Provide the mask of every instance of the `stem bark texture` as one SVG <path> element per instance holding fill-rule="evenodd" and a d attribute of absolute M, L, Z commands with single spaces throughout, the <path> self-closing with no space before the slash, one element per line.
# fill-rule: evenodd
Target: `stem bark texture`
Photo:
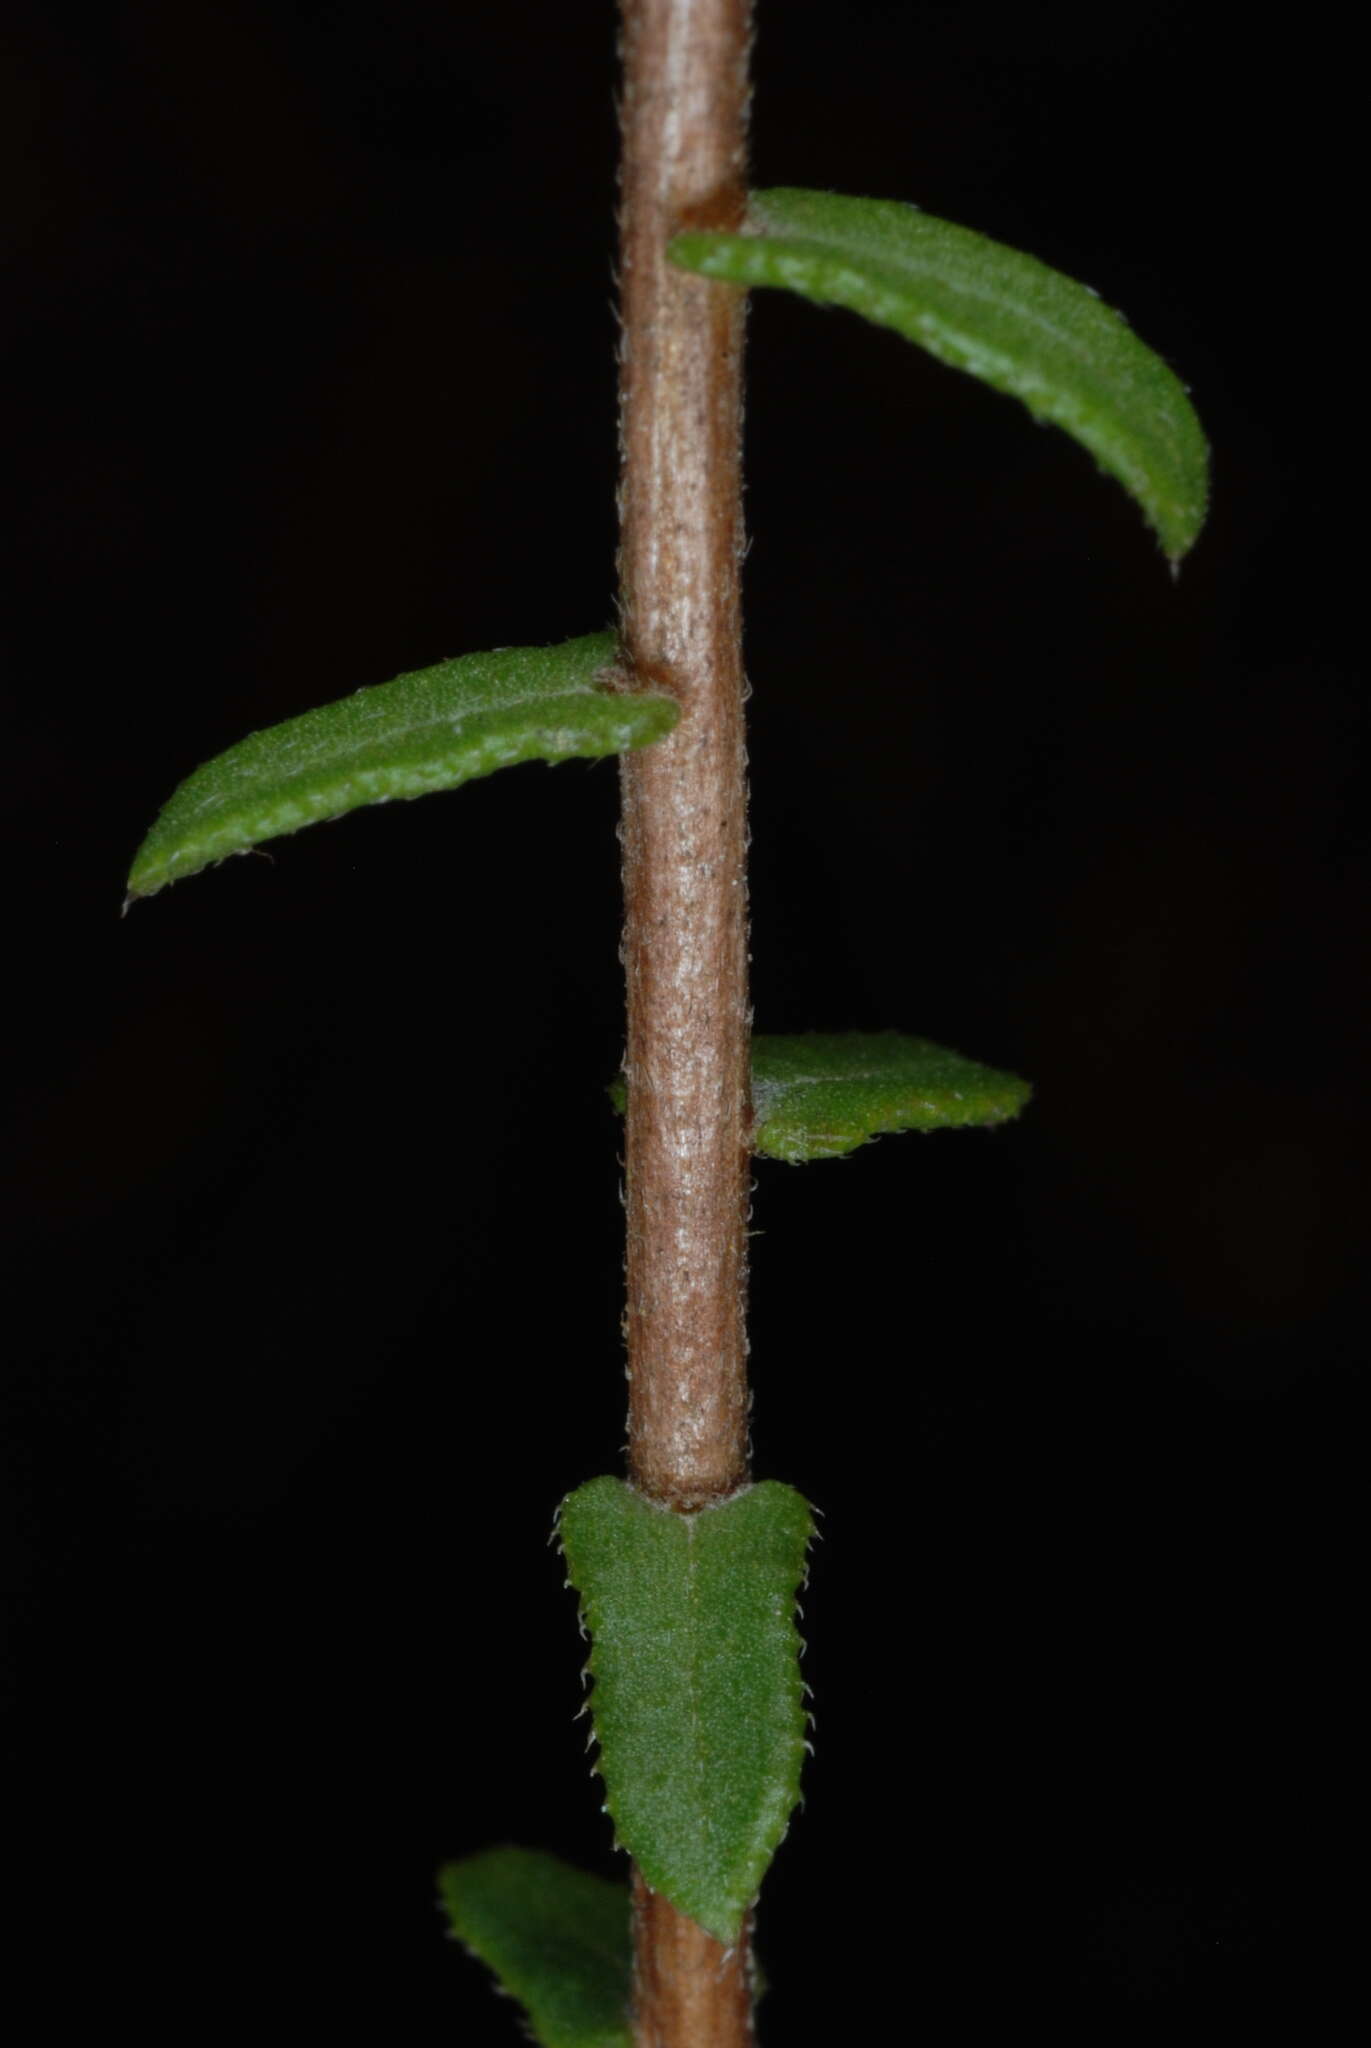
<path fill-rule="evenodd" d="M 686 228 L 738 228 L 745 208 L 750 0 L 622 0 L 624 68 L 621 245 L 621 637 L 629 687 L 667 689 L 680 701 L 682 720 L 667 740 L 621 759 L 627 1037 L 626 1192 L 630 1482 L 665 1508 L 686 1514 L 728 1496 L 748 1479 L 745 1301 L 750 1154 L 745 785 L 740 597 L 742 292 L 671 268 L 664 253 L 671 235 Z M 737 2048 L 751 2038 L 747 1943 L 726 1951 L 635 1877 L 635 2037 L 640 2048 Z"/>

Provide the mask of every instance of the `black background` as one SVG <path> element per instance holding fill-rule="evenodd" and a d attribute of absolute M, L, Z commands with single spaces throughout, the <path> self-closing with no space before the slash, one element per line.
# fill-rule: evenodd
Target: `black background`
<path fill-rule="evenodd" d="M 304 2036 L 511 2041 L 513 2018 L 442 1935 L 432 1895 L 439 1860 L 507 1837 L 615 1868 L 575 1713 L 581 1648 L 547 1529 L 562 1492 L 620 1459 L 622 1395 L 617 1135 L 602 1089 L 620 1054 L 614 766 L 527 768 L 437 801 L 359 815 L 118 915 L 127 861 L 174 781 L 244 731 L 442 655 L 599 629 L 612 612 L 614 28 L 610 6 L 128 2 L 88 25 L 29 3 L 12 10 L 0 114 L 6 247 L 7 923 L 15 1105 L 3 1539 L 15 1644 L 6 1666 L 25 1881 L 54 2036 L 86 2012 L 168 2041 L 286 2026 Z M 1363 550 L 1341 481 L 1358 456 L 1349 93 L 1331 9 L 1307 8 L 1282 32 L 1194 7 L 773 5 L 761 13 L 755 177 L 905 198 L 1030 250 L 1097 287 L 1188 380 L 1215 444 L 1214 515 L 1177 585 L 1126 498 L 1062 435 L 852 318 L 760 293 L 752 317 L 747 441 L 756 1012 L 767 1030 L 903 1027 L 1030 1075 L 1037 1100 L 1008 1131 L 885 1142 L 842 1164 L 758 1170 L 753 1328 L 758 1472 L 798 1484 L 827 1514 L 807 1604 L 818 1757 L 762 1908 L 766 2041 L 848 2040 L 933 2023 L 941 2040 L 1035 2019 L 1068 2034 L 1330 2015 L 1350 1949 L 1360 1392 L 1359 956 L 1366 846 L 1355 830 L 1366 704 L 1351 653 Z"/>

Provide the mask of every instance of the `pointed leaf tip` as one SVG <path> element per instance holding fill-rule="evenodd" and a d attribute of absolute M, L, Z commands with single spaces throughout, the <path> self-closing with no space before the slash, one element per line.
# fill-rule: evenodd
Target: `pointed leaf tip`
<path fill-rule="evenodd" d="M 900 333 L 940 359 L 1021 400 L 1037 416 L 1055 423 L 1079 441 L 1137 502 L 1174 565 L 1189 549 L 1204 523 L 1208 487 L 1208 449 L 1198 418 L 1179 379 L 1093 291 L 1021 252 L 903 203 L 776 187 L 752 194 L 745 233 L 685 233 L 668 245 L 673 262 L 701 274 L 747 286 L 780 286 L 819 303 L 841 305 Z"/>
<path fill-rule="evenodd" d="M 632 2048 L 628 2012 L 631 1972 L 630 1904 L 626 1887 L 576 1869 L 548 1853 L 502 1846 L 446 1866 L 440 1875 L 440 1894 L 455 1935 L 493 1972 L 503 1989 L 524 2006 L 534 2038 L 545 2048 Z"/>
<path fill-rule="evenodd" d="M 650 743 L 670 731 L 680 715 L 675 701 L 661 694 L 626 693 L 612 687 L 617 646 L 614 634 L 584 636 L 552 647 L 502 649 L 449 660 L 358 692 L 251 735 L 195 771 L 172 795 L 140 848 L 128 881 L 129 898 L 149 895 L 234 853 L 368 804 L 438 792 L 522 761 L 601 757 Z"/>
<path fill-rule="evenodd" d="M 580 1488 L 563 1504 L 559 1534 L 591 1638 L 591 1707 L 606 1801 L 617 1835 L 651 1886 L 725 1944 L 734 1941 L 798 1798 L 806 1725 L 794 1604 L 813 1524 L 807 1504 L 791 1488 L 764 1481 L 693 1515 L 679 1515 L 650 1502 L 617 1479 L 601 1477 Z"/>

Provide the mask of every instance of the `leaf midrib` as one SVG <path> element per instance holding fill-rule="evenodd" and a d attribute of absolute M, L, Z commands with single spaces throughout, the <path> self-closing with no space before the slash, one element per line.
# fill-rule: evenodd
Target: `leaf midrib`
<path fill-rule="evenodd" d="M 1002 350 L 979 336 L 963 334 L 948 313 L 938 303 L 938 297 L 961 298 L 1032 327 L 1061 346 L 1073 361 L 1093 373 L 1093 364 L 1076 336 L 1061 328 L 1041 309 L 1008 299 L 995 291 L 960 278 L 950 284 L 939 279 L 934 266 L 884 252 L 877 256 L 860 247 L 782 232 L 768 231 L 758 238 L 835 267 L 844 265 L 900 296 L 921 301 L 909 308 L 918 318 L 936 321 L 943 331 L 961 344 L 1010 363 L 1021 382 L 1022 372 Z M 1107 327 L 1111 334 L 1132 334 L 1125 321 L 1101 300 L 1096 301 L 1102 313 L 1112 315 Z"/>
<path fill-rule="evenodd" d="M 939 291 L 1031 326 L 1059 346 L 1097 381 L 1087 339 L 1057 325 L 1054 315 L 1033 301 L 1016 300 L 999 292 L 994 279 L 972 274 L 943 280 L 935 258 L 874 247 L 858 232 L 846 237 L 771 225 L 767 215 L 767 193 L 754 195 L 755 239 L 794 250 L 816 261 L 845 262 L 866 272 L 893 290 L 932 297 L 931 316 L 947 323 L 947 316 L 938 312 L 936 302 Z M 1076 286 L 1093 305 L 1098 337 L 1121 343 L 1128 354 L 1141 345 L 1128 320 L 1097 291 L 1061 273 L 1028 252 L 995 243 L 997 255 L 1014 258 L 1027 285 L 1058 292 L 1064 283 Z M 955 231 L 952 244 L 961 259 L 974 266 L 976 248 L 963 246 L 959 237 L 966 234 L 974 243 L 983 239 L 951 222 L 939 222 L 916 207 L 907 209 L 915 221 L 930 224 L 930 232 Z M 1123 366 L 1134 388 L 1160 398 L 1162 387 L 1153 376 L 1138 384 L 1139 363 L 1129 361 Z"/>
<path fill-rule="evenodd" d="M 487 699 L 452 710 L 391 724 L 384 712 L 376 714 L 374 733 L 351 735 L 351 755 L 346 741 L 341 737 L 324 747 L 306 744 L 283 772 L 282 781 L 333 763 L 344 766 L 365 748 L 374 744 L 403 742 L 448 727 L 456 741 L 462 738 L 462 728 L 472 720 L 500 712 L 513 712 L 535 705 L 550 711 L 557 705 L 590 699 L 610 704 L 616 701 L 610 692 L 592 685 L 561 687 L 555 694 L 527 692 L 501 699 Z M 254 764 L 244 764 L 243 775 L 259 772 Z M 263 729 L 263 735 L 274 732 L 279 744 L 280 726 Z M 302 713 L 301 719 L 314 718 L 315 713 Z"/>
<path fill-rule="evenodd" d="M 753 1083 L 756 1096 L 769 1098 L 792 1090 L 815 1087 L 840 1087 L 853 1083 L 873 1083 L 894 1089 L 905 1089 L 911 1092 L 918 1088 L 930 1089 L 936 1085 L 928 1081 L 892 1074 L 888 1070 L 866 1071 L 845 1070 L 842 1074 L 822 1074 L 788 1077 L 784 1080 L 771 1080 Z M 937 1092 L 958 1093 L 952 1087 L 943 1087 Z"/>
<path fill-rule="evenodd" d="M 701 1731 L 700 1684 L 701 1633 L 697 1622 L 698 1602 L 698 1564 L 695 1545 L 699 1515 L 684 1518 L 687 1568 L 685 1577 L 688 1639 L 690 1643 L 688 1699 L 691 1736 L 691 1756 L 696 1784 L 696 1804 L 700 1823 L 698 1833 L 703 1868 L 712 1868 L 714 1834 L 709 1800 L 707 1796 L 708 1771 Z"/>

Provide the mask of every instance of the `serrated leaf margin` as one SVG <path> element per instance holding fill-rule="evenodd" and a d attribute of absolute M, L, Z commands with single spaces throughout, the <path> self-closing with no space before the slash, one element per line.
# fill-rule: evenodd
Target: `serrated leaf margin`
<path fill-rule="evenodd" d="M 803 1646 L 796 1623 L 799 1593 L 807 1579 L 806 1551 L 815 1534 L 811 1508 L 794 1489 L 773 1481 L 758 1482 L 692 1515 L 680 1515 L 647 1499 L 620 1479 L 605 1477 L 587 1482 L 561 1503 L 555 1532 L 568 1568 L 568 1583 L 578 1591 L 582 1627 L 592 1645 L 582 1676 L 590 1681 L 588 1704 L 599 1755 L 596 1767 L 605 1787 L 604 1809 L 614 1825 L 617 1843 L 631 1854 L 648 1884 L 727 1945 L 735 1940 L 798 1801 L 802 1761 L 809 1748 L 805 1685 L 798 1665 Z M 644 1802 L 636 1796 L 633 1763 L 624 1769 L 623 1737 L 603 1724 L 618 1708 L 617 1700 L 596 1710 L 610 1686 L 617 1694 L 621 1676 L 606 1638 L 610 1620 L 603 1589 L 586 1588 L 568 1542 L 568 1515 L 575 1521 L 577 1508 L 605 1500 L 690 1527 L 737 1506 L 754 1495 L 759 1509 L 774 1502 L 792 1517 L 793 1569 L 784 1615 L 774 1608 L 770 1619 L 780 1622 L 788 1653 L 785 1681 L 788 1697 L 778 1710 L 790 1714 L 789 1731 L 777 1735 L 769 1795 L 759 1803 L 751 1834 L 728 1877 L 701 1878 L 698 1868 L 686 1874 L 686 1851 L 666 1845 L 654 1829 L 657 1814 L 644 1824 Z M 704 1523 L 707 1534 L 720 1525 Z M 663 1769 L 654 1792 L 668 1775 Z M 690 1851 L 698 1859 L 698 1841 Z"/>

